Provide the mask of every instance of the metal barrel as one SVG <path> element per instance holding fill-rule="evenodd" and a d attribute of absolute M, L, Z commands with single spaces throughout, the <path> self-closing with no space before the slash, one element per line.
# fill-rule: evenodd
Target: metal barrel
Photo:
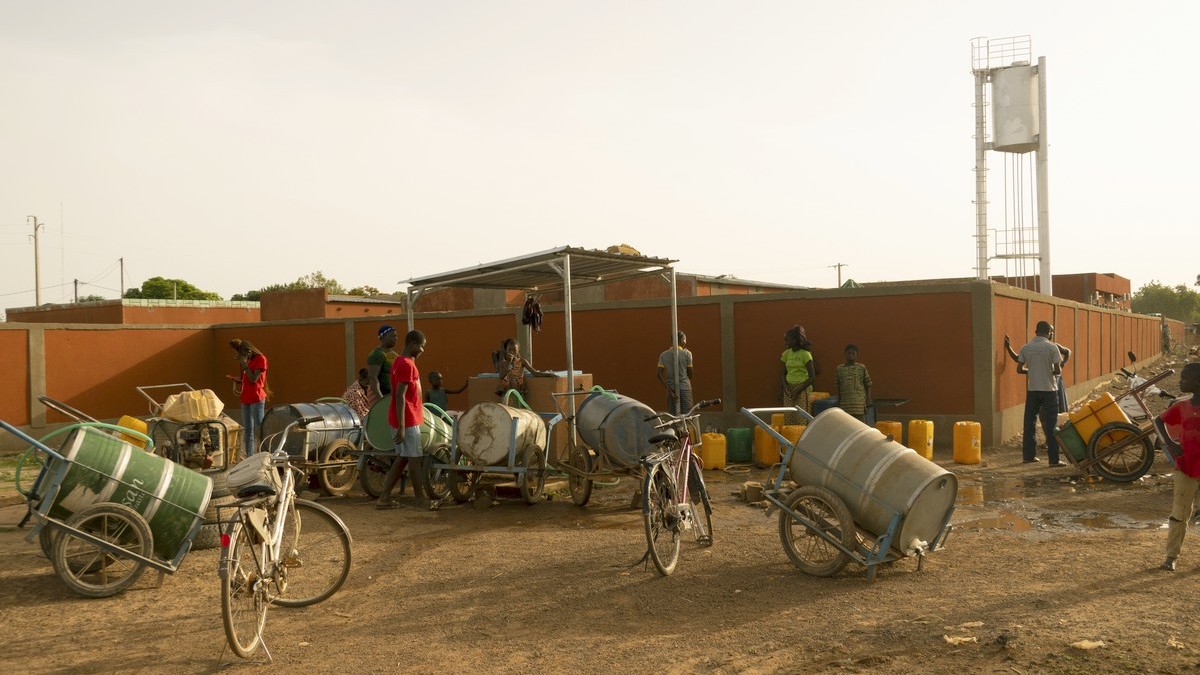
<path fill-rule="evenodd" d="M 546 424 L 538 413 L 526 409 L 514 408 L 497 403 L 485 402 L 471 407 L 459 418 L 456 427 L 458 450 L 476 465 L 493 466 L 506 464 L 510 448 L 515 448 L 514 462 L 522 462 L 526 451 L 535 448 L 546 450 L 548 442 L 548 430 Z"/>
<path fill-rule="evenodd" d="M 320 402 L 316 403 L 299 403 L 276 406 L 267 411 L 262 422 L 262 438 L 281 431 L 296 420 L 317 416 L 322 420 L 307 424 L 307 433 L 297 431 L 288 435 L 283 447 L 289 456 L 315 460 L 320 449 L 336 440 L 345 439 L 357 446 L 361 440 L 363 424 L 357 412 L 347 404 L 339 402 Z"/>
<path fill-rule="evenodd" d="M 831 408 L 816 417 L 797 443 L 789 464 L 794 480 L 803 485 L 817 485 L 829 489 L 844 501 L 857 525 L 878 538 L 886 534 L 895 515 L 899 514 L 901 520 L 891 546 L 901 553 L 909 552 L 919 542 L 933 542 L 947 522 L 953 510 L 957 491 L 956 476 L 899 443 L 889 440 L 877 430 L 864 424 L 838 408 Z"/>
<path fill-rule="evenodd" d="M 609 392 L 595 392 L 581 403 L 576 414 L 576 428 L 579 435 L 588 446 L 606 456 L 616 467 L 627 468 L 635 467 L 650 449 L 649 438 L 662 431 L 655 428 L 656 420 L 645 421 L 656 412 L 647 405 L 629 397 Z"/>
<path fill-rule="evenodd" d="M 393 431 L 389 424 L 388 417 L 392 399 L 389 394 L 374 403 L 368 413 L 365 423 L 366 440 L 375 449 L 383 451 L 394 450 Z M 421 444 L 425 451 L 441 445 L 450 445 L 453 434 L 452 423 L 440 414 L 429 408 L 427 403 L 421 427 Z"/>
<path fill-rule="evenodd" d="M 209 477 L 163 458 L 141 450 L 108 433 L 81 427 L 68 436 L 60 452 L 66 459 L 66 471 L 52 500 L 48 515 L 63 520 L 84 508 L 99 503 L 118 503 L 130 507 L 144 517 L 152 533 L 155 554 L 167 560 L 176 560 L 202 526 L 213 484 Z M 63 460 L 51 457 L 43 471 L 51 477 L 63 469 Z"/>

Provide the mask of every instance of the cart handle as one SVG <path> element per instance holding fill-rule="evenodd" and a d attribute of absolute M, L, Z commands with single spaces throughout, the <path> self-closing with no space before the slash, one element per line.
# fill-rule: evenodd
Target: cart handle
<path fill-rule="evenodd" d="M 134 435 L 147 441 L 147 451 L 152 452 L 153 440 L 148 436 L 140 432 L 113 424 L 97 422 L 84 422 L 65 426 L 46 435 L 40 440 L 34 438 L 21 431 L 7 422 L 0 420 L 0 427 L 24 441 L 32 447 L 42 451 L 60 460 L 67 459 L 55 450 L 49 447 L 43 442 L 78 428 L 99 428 L 118 432 L 123 434 Z"/>
<path fill-rule="evenodd" d="M 743 413 L 758 417 L 760 413 L 798 413 L 810 423 L 816 418 L 803 409 L 796 406 L 784 406 L 782 407 L 750 408 L 742 408 Z"/>
<path fill-rule="evenodd" d="M 175 383 L 173 384 L 138 386 L 136 387 L 137 391 L 149 401 L 149 408 L 151 416 L 159 416 L 162 410 L 163 404 L 165 401 L 161 403 L 153 398 L 148 392 L 148 390 L 168 388 L 181 388 L 186 391 L 191 391 L 194 389 L 187 383 Z"/>

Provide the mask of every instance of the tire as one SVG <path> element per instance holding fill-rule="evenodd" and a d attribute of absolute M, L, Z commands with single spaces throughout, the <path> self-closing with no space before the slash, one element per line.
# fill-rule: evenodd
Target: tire
<path fill-rule="evenodd" d="M 346 582 L 352 562 L 350 533 L 341 519 L 331 511 L 322 506 L 307 500 L 297 499 L 286 517 L 280 554 L 282 562 L 280 595 L 274 603 L 287 607 L 304 607 L 321 602 L 333 595 Z"/>
<path fill-rule="evenodd" d="M 451 453 L 449 445 L 441 444 L 425 452 L 425 480 L 424 485 L 426 493 L 430 500 L 439 501 L 446 498 L 449 493 L 448 480 L 449 470 L 441 467 L 449 465 Z"/>
<path fill-rule="evenodd" d="M 851 559 L 849 555 L 842 551 L 790 514 L 795 513 L 816 525 L 821 531 L 837 540 L 849 550 L 855 550 L 857 539 L 857 529 L 844 502 L 829 490 L 814 486 L 807 486 L 796 489 L 788 497 L 786 510 L 780 510 L 779 533 L 786 554 L 793 564 L 802 571 L 813 576 L 829 577 L 841 571 Z"/>
<path fill-rule="evenodd" d="M 221 535 L 226 528 L 227 524 L 220 521 L 222 511 L 227 519 L 235 512 L 231 509 L 223 508 L 237 501 L 236 496 L 228 495 L 227 496 L 211 498 L 205 514 L 205 521 L 193 541 L 190 550 L 205 550 L 219 548 Z"/>
<path fill-rule="evenodd" d="M 680 547 L 680 519 L 674 513 L 676 494 L 673 482 L 661 464 L 657 464 L 646 473 L 642 486 L 643 520 L 649 554 L 658 572 L 664 576 L 670 575 L 678 562 Z"/>
<path fill-rule="evenodd" d="M 482 475 L 482 472 L 448 469 L 447 474 L 447 487 L 449 495 L 457 503 L 465 503 L 472 498 L 476 486 Z M 466 459 L 460 455 L 457 464 L 461 467 L 469 466 Z"/>
<path fill-rule="evenodd" d="M 387 474 L 395 459 L 395 455 L 367 455 L 362 463 L 362 468 L 359 472 L 359 484 L 364 493 L 371 498 L 378 498 L 382 493 Z"/>
<path fill-rule="evenodd" d="M 593 480 L 568 472 L 568 485 L 573 502 L 580 507 L 585 506 L 590 500 L 593 488 Z M 569 455 L 569 465 L 573 468 L 590 475 L 593 470 L 593 461 L 589 450 L 584 446 L 577 444 L 571 448 Z"/>
<path fill-rule="evenodd" d="M 1088 442 L 1087 459 L 1093 460 L 1112 446 L 1126 444 L 1124 447 L 1098 460 L 1092 467 L 1103 478 L 1117 482 L 1131 482 L 1143 476 L 1151 468 L 1154 458 L 1153 445 L 1148 435 L 1137 441 L 1129 441 L 1143 432 L 1137 425 L 1121 422 L 1115 422 L 1104 425 L 1094 433 Z"/>
<path fill-rule="evenodd" d="M 319 454 L 319 463 L 324 468 L 318 469 L 317 474 L 318 481 L 322 489 L 331 496 L 341 496 L 349 493 L 357 478 L 357 462 L 353 456 L 356 447 L 346 439 L 337 439 L 322 448 Z M 327 464 L 339 464 L 331 468 Z"/>
<path fill-rule="evenodd" d="M 227 481 L 227 469 L 223 470 L 203 473 L 212 480 L 212 486 L 211 499 L 215 499 L 227 497 L 231 495 L 231 491 L 228 486 Z"/>
<path fill-rule="evenodd" d="M 223 553 L 220 565 L 222 621 L 229 646 L 236 655 L 242 658 L 250 658 L 259 645 L 270 601 L 268 590 L 270 579 L 262 575 L 257 561 L 262 560 L 262 549 L 251 529 L 240 522 L 235 521 L 230 523 L 226 531 L 230 541 L 229 547 Z"/>
<path fill-rule="evenodd" d="M 108 597 L 124 591 L 136 582 L 145 569 L 145 563 L 78 538 L 68 530 L 62 529 L 53 536 L 54 565 L 57 573 L 66 586 L 80 595 L 93 598 Z M 101 503 L 86 508 L 72 515 L 66 522 L 68 526 L 99 538 L 121 551 L 149 558 L 153 552 L 152 535 L 146 522 L 140 514 L 126 506 L 114 503 Z"/>
<path fill-rule="evenodd" d="M 39 543 L 44 555 L 53 564 L 54 562 L 54 546 L 58 537 L 54 527 L 47 523 L 42 528 L 39 532 Z"/>
<path fill-rule="evenodd" d="M 703 479 L 698 460 L 693 456 L 689 465 L 688 492 L 697 519 L 694 525 L 696 539 L 699 544 L 706 547 L 714 545 L 714 536 L 711 517 L 712 509 L 707 489 Z"/>
<path fill-rule="evenodd" d="M 515 476 L 519 485 L 521 495 L 526 504 L 533 505 L 540 501 L 544 490 L 546 474 L 545 460 L 546 456 L 545 450 L 538 448 L 526 450 L 524 464 L 524 472 Z"/>

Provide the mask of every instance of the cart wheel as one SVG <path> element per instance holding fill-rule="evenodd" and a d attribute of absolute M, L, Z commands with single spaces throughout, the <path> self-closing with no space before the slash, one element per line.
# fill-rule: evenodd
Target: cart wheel
<path fill-rule="evenodd" d="M 780 510 L 779 525 L 780 538 L 786 553 L 793 564 L 803 572 L 816 576 L 829 577 L 842 570 L 850 560 L 850 556 L 836 547 L 826 537 L 834 539 L 851 551 L 856 547 L 856 527 L 844 502 L 829 490 L 814 486 L 804 486 L 792 492 L 788 497 L 787 510 Z M 801 523 L 799 518 L 803 518 L 808 524 Z"/>
<path fill-rule="evenodd" d="M 145 563 L 125 556 L 121 553 L 129 553 L 148 558 L 153 554 L 152 535 L 146 522 L 140 514 L 126 506 L 114 503 L 103 503 L 90 506 L 71 516 L 65 523 L 68 527 L 85 532 L 108 543 L 103 547 L 79 538 L 69 530 L 64 529 L 57 533 L 53 558 L 56 570 L 63 582 L 72 590 L 86 597 L 108 597 L 121 592 L 134 584 L 144 571 Z"/>
<path fill-rule="evenodd" d="M 1138 426 L 1122 422 L 1115 422 L 1104 425 L 1092 435 L 1087 448 L 1087 458 L 1096 462 L 1093 466 L 1098 474 L 1106 479 L 1118 482 L 1130 482 L 1143 476 L 1153 464 L 1153 447 L 1148 435 L 1144 434 Z"/>
<path fill-rule="evenodd" d="M 450 468 L 447 472 L 447 488 L 450 495 L 457 503 L 463 503 L 470 500 L 482 474 L 475 471 L 462 471 Z M 460 458 L 460 465 L 463 463 Z"/>
<path fill-rule="evenodd" d="M 46 523 L 39 532 L 39 544 L 46 558 L 53 564 L 54 562 L 54 546 L 58 537 L 54 527 Z"/>
<path fill-rule="evenodd" d="M 593 480 L 568 472 L 568 483 L 571 496 L 574 503 L 579 506 L 584 506 L 589 502 L 593 487 Z M 589 449 L 577 444 L 572 447 L 569 454 L 569 466 L 589 475 L 593 470 L 593 462 Z"/>
<path fill-rule="evenodd" d="M 345 439 L 338 439 L 323 447 L 319 456 L 319 462 L 324 468 L 318 469 L 317 478 L 322 488 L 328 495 L 339 496 L 349 493 L 353 486 L 357 477 L 357 464 L 352 454 L 356 448 L 351 442 Z M 326 466 L 330 464 L 337 464 L 337 466 Z"/>
<path fill-rule="evenodd" d="M 388 455 L 367 455 L 363 462 L 363 467 L 359 474 L 359 484 L 364 493 L 370 498 L 378 498 L 382 493 L 387 474 L 395 460 L 394 456 Z"/>
<path fill-rule="evenodd" d="M 426 473 L 425 488 L 426 494 L 431 500 L 438 501 L 443 499 L 449 494 L 448 481 L 449 469 L 441 468 L 450 464 L 451 454 L 449 445 L 441 444 L 425 452 L 425 469 Z"/>
<path fill-rule="evenodd" d="M 525 452 L 524 473 L 516 475 L 516 479 L 519 484 L 521 496 L 527 504 L 534 504 L 541 500 L 544 489 L 546 473 L 545 460 L 546 452 L 538 447 Z"/>
<path fill-rule="evenodd" d="M 237 496 L 228 495 L 221 497 L 211 497 L 205 513 L 205 521 L 192 541 L 191 550 L 201 550 L 214 549 L 220 547 L 220 537 L 228 525 L 219 521 L 222 512 L 228 520 L 231 516 L 234 510 L 228 507 L 237 501 Z"/>

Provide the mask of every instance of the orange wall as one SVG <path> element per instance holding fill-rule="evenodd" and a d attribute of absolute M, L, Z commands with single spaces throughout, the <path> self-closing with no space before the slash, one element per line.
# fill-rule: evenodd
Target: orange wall
<path fill-rule="evenodd" d="M 85 323 L 122 324 L 121 305 L 117 302 L 100 304 L 56 305 L 30 308 L 26 310 L 6 310 L 7 321 L 15 323 Z"/>
<path fill-rule="evenodd" d="M 238 375 L 238 367 L 234 353 L 227 343 L 234 338 L 247 339 L 264 353 L 268 360 L 268 385 L 274 393 L 267 407 L 282 403 L 311 401 L 328 396 L 338 396 L 345 390 L 345 351 L 344 328 L 342 322 L 317 321 L 216 327 L 212 330 L 212 357 L 209 362 L 214 379 L 224 379 L 225 375 Z M 224 382 L 218 391 L 228 407 L 239 407 L 240 403 L 233 395 L 228 382 Z"/>
<path fill-rule="evenodd" d="M 324 304 L 324 318 L 351 319 L 363 316 L 395 316 L 400 317 L 404 315 L 404 311 L 401 306 L 394 304 L 374 304 L 354 302 L 346 302 L 330 301 Z"/>
<path fill-rule="evenodd" d="M 30 397 L 29 380 L 30 369 L 29 365 L 28 330 L 7 330 L 0 332 L 0 364 L 3 364 L 3 385 L 0 389 L 0 418 L 14 425 L 26 425 L 30 423 L 29 406 Z"/>
<path fill-rule="evenodd" d="M 124 306 L 123 319 L 113 323 L 144 325 L 148 324 L 169 325 L 211 325 L 223 323 L 256 322 L 260 320 L 260 308 L 242 307 L 191 307 L 135 306 Z"/>

